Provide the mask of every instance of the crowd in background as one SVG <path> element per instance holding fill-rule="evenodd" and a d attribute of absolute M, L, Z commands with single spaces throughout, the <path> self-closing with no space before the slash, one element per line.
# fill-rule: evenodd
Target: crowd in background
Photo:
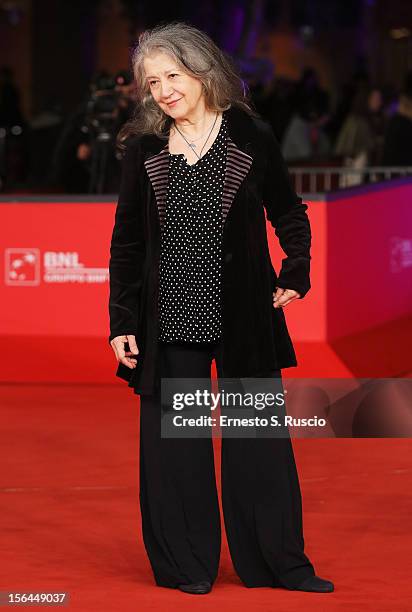
<path fill-rule="evenodd" d="M 374 166 L 412 166 L 412 73 L 407 75 L 403 87 L 398 91 L 389 90 L 371 82 L 365 70 L 357 72 L 339 93 L 338 100 L 332 107 L 331 96 L 321 85 L 316 71 L 309 67 L 304 69 L 298 82 L 278 77 L 259 82 L 251 80 L 248 84 L 254 107 L 272 126 L 289 166 L 338 165 L 359 169 Z M 56 103 L 28 122 L 20 110 L 20 97 L 10 69 L 4 66 L 0 71 L 0 191 L 9 192 L 18 190 L 66 193 L 117 193 L 120 177 L 120 154 L 116 151 L 115 138 L 122 124 L 130 118 L 135 107 L 134 81 L 126 69 L 114 75 L 99 73 L 92 79 L 86 97 L 66 119 Z"/>
<path fill-rule="evenodd" d="M 321 87 L 316 71 L 306 67 L 298 83 L 280 79 L 271 81 L 267 87 L 257 86 L 254 93 L 256 105 L 261 114 L 269 120 L 282 147 L 283 156 L 290 162 L 315 161 L 325 161 L 333 157 L 349 162 L 365 164 L 372 166 L 388 165 L 395 166 L 412 166 L 412 151 L 410 145 L 412 126 L 412 73 L 407 75 L 402 91 L 389 91 L 371 82 L 365 72 L 355 73 L 350 81 L 342 88 L 335 108 L 331 108 L 330 95 Z"/>

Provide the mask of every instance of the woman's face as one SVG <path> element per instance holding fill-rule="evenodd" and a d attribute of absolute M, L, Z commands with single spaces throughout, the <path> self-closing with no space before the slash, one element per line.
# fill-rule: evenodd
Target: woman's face
<path fill-rule="evenodd" d="M 202 82 L 198 79 L 193 77 L 181 69 L 172 57 L 162 52 L 146 57 L 143 62 L 145 75 L 149 88 L 154 99 L 165 113 L 175 119 L 182 119 L 190 115 L 196 108 L 203 97 Z"/>

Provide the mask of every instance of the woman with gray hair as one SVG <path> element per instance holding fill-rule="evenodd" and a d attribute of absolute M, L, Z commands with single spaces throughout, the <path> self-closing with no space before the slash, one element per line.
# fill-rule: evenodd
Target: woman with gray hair
<path fill-rule="evenodd" d="M 144 543 L 157 584 L 195 594 L 209 593 L 217 576 L 220 555 L 221 529 L 211 436 L 175 438 L 162 435 L 162 379 L 210 379 L 211 360 L 215 359 L 218 377 L 265 377 L 281 381 L 281 369 L 298 364 L 286 325 L 283 308 L 294 300 L 303 298 L 310 287 L 309 274 L 311 233 L 305 205 L 295 193 L 271 128 L 252 108 L 233 63 L 204 32 L 183 22 L 173 22 L 142 33 L 133 56 L 133 68 L 140 100 L 135 116 L 118 134 L 124 152 L 122 178 L 110 249 L 110 342 L 118 362 L 117 376 L 125 380 L 140 398 L 140 502 Z M 271 586 L 303 591 L 332 592 L 334 584 L 317 576 L 303 548 L 301 495 L 290 436 L 273 438 L 222 437 L 222 501 L 226 531 L 234 567 L 245 587 Z M 264 209 L 286 255 L 279 276 L 274 271 L 269 254 Z"/>

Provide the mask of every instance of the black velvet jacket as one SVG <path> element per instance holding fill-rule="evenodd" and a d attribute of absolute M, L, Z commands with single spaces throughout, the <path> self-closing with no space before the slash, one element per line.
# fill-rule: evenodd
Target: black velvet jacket
<path fill-rule="evenodd" d="M 237 107 L 232 107 L 226 112 L 229 137 L 223 200 L 223 272 L 222 287 L 223 369 L 225 377 L 250 377 L 262 375 L 270 370 L 296 366 L 297 362 L 282 308 L 274 308 L 272 295 L 276 286 L 297 290 L 302 299 L 310 289 L 310 262 L 311 232 L 306 205 L 295 193 L 278 144 L 271 128 L 263 119 L 253 117 Z M 129 138 L 123 162 L 122 177 L 110 249 L 110 295 L 109 300 L 110 332 L 109 341 L 118 335 L 135 334 L 139 352 L 135 370 L 119 363 L 116 375 L 126 381 L 136 394 L 150 394 L 159 386 L 157 350 L 158 318 L 157 304 L 160 239 L 164 221 L 169 154 L 167 142 L 152 134 Z M 286 255 L 277 278 L 270 259 L 264 210 Z"/>

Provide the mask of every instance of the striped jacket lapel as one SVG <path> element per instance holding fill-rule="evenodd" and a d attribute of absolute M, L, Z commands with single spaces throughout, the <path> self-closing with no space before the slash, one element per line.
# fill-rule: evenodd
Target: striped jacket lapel
<path fill-rule="evenodd" d="M 168 146 L 166 145 L 159 153 L 151 156 L 144 163 L 145 167 L 154 191 L 157 205 L 161 230 L 163 229 L 165 216 L 166 204 L 166 196 L 168 181 L 168 175 L 169 161 Z"/>
<path fill-rule="evenodd" d="M 253 161 L 252 157 L 237 147 L 230 137 L 228 139 L 226 169 L 224 182 L 222 202 L 223 224 L 224 224 L 235 196 L 241 184 L 248 173 Z"/>

